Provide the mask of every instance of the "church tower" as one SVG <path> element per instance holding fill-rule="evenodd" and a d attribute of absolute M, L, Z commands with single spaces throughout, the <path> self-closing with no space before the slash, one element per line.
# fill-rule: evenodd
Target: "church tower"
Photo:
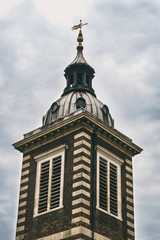
<path fill-rule="evenodd" d="M 83 55 L 83 37 L 80 23 L 72 29 L 79 29 L 77 54 L 73 62 L 65 68 L 66 86 L 60 98 L 53 103 L 43 118 L 43 122 L 42 126 L 24 135 L 24 138 L 12 145 L 23 154 L 17 224 L 16 235 L 16 240 L 59 240 L 80 239 L 88 240 L 92 239 L 99 240 L 134 240 L 134 214 L 133 191 L 132 160 L 133 156 L 140 153 L 142 149 L 133 143 L 132 140 L 114 128 L 114 122 L 107 106 L 97 99 L 94 89 L 92 87 L 92 82 L 95 72 L 93 68 L 88 64 Z"/>

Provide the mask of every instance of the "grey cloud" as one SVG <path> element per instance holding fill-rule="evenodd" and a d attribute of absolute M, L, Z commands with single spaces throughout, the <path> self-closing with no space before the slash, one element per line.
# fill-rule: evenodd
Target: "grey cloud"
<path fill-rule="evenodd" d="M 98 98 L 108 105 L 115 120 L 115 126 L 144 148 L 144 152 L 134 160 L 135 182 L 137 240 L 159 240 L 159 217 L 156 211 L 160 195 L 156 190 L 159 185 L 159 173 L 160 169 L 159 160 L 160 155 L 159 148 L 159 99 L 160 94 L 159 67 L 160 62 L 159 45 L 159 7 L 152 2 L 141 1 L 127 4 L 123 1 L 101 1 L 91 6 L 88 12 L 88 30 L 84 30 L 84 54 L 88 62 L 95 68 L 96 74 L 93 84 Z M 56 25 L 52 25 L 44 18 L 37 13 L 32 1 L 23 1 L 21 5 L 16 6 L 5 20 L 0 19 L 0 89 L 1 106 L 0 110 L 1 122 L 1 144 L 2 148 L 1 155 L 5 160 L 1 165 L 0 180 L 4 180 L 2 190 L 4 198 L 0 200 L 2 205 L 6 211 L 0 219 L 0 231 L 3 235 L 5 240 L 9 240 L 14 238 L 20 173 L 21 159 L 21 154 L 17 153 L 11 146 L 12 143 L 22 138 L 22 134 L 41 125 L 41 119 L 53 101 L 59 98 L 65 85 L 65 80 L 63 76 L 63 69 L 74 59 L 76 52 L 76 39 L 71 40 L 70 33 Z"/>
<path fill-rule="evenodd" d="M 157 240 L 159 239 L 159 223 L 160 225 L 159 216 L 159 210 L 160 212 L 158 201 L 159 203 L 159 197 L 157 196 L 152 195 L 150 198 L 147 193 L 148 191 L 148 187 L 146 186 L 143 187 L 146 189 L 146 194 L 141 197 L 142 200 L 140 204 L 139 203 L 139 208 L 136 209 L 137 214 L 136 215 L 137 221 L 137 225 L 136 225 L 139 232 L 138 233 L 137 239 L 141 239 L 150 240 L 152 239 Z M 143 222 L 143 225 L 140 223 Z M 138 213 L 140 212 L 141 214 Z M 142 233 L 143 231 L 143 235 Z"/>

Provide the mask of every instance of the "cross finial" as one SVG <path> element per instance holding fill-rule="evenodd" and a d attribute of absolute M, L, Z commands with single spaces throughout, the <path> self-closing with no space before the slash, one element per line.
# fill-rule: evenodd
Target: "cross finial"
<path fill-rule="evenodd" d="M 80 24 L 76 25 L 75 24 L 72 28 L 72 30 L 76 30 L 80 28 L 81 30 L 82 26 L 89 24 L 88 23 L 82 24 L 82 20 L 80 20 Z"/>

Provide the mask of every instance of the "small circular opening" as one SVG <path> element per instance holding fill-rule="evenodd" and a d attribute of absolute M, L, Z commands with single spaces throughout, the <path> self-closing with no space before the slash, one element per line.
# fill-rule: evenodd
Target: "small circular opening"
<path fill-rule="evenodd" d="M 78 98 L 76 101 L 76 105 L 77 109 L 81 108 L 85 108 L 86 104 L 86 102 L 84 98 Z"/>
<path fill-rule="evenodd" d="M 106 115 L 109 114 L 109 108 L 105 105 L 103 105 L 102 109 L 105 115 L 106 113 Z"/>
<path fill-rule="evenodd" d="M 51 108 L 52 112 L 56 112 L 57 111 L 59 106 L 57 102 L 54 102 L 51 106 Z"/>

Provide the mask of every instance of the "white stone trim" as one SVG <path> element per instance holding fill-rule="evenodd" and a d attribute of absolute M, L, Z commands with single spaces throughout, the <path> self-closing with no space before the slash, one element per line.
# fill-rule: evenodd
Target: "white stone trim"
<path fill-rule="evenodd" d="M 126 173 L 126 178 L 131 179 L 129 180 L 133 180 L 133 176 Z"/>
<path fill-rule="evenodd" d="M 68 148 L 68 145 L 64 144 L 61 145 L 56 147 L 51 150 L 45 152 L 37 155 L 34 157 L 34 159 L 39 161 L 52 155 L 52 154 L 56 154 L 56 152 L 60 152 L 63 151 Z"/>
<path fill-rule="evenodd" d="M 25 222 L 25 217 L 21 217 L 23 218 L 19 218 L 17 221 L 17 223 L 20 223 Z"/>
<path fill-rule="evenodd" d="M 79 156 L 81 157 L 77 157 L 73 159 L 73 163 L 76 163 L 80 161 L 83 161 L 89 164 L 91 163 L 91 160 L 88 158 L 84 156 Z"/>
<path fill-rule="evenodd" d="M 126 189 L 126 192 L 131 195 L 133 195 L 133 191 L 132 191 L 128 189 Z"/>
<path fill-rule="evenodd" d="M 90 220 L 82 216 L 78 216 L 80 217 L 72 218 L 72 223 L 83 222 L 89 225 L 90 224 Z"/>
<path fill-rule="evenodd" d="M 25 209 L 18 211 L 18 215 L 21 215 L 26 213 L 26 209 Z"/>
<path fill-rule="evenodd" d="M 21 180 L 21 184 L 25 183 L 29 181 L 29 178 L 27 177 Z"/>
<path fill-rule="evenodd" d="M 90 192 L 85 191 L 84 189 L 79 189 L 81 190 L 73 191 L 72 194 L 73 197 L 78 195 L 82 194 L 88 197 L 90 197 Z"/>
<path fill-rule="evenodd" d="M 132 167 L 132 161 L 128 159 L 126 159 L 126 163 L 130 164 Z"/>
<path fill-rule="evenodd" d="M 122 204 L 121 187 L 121 168 L 122 160 L 116 156 L 116 158 L 113 157 L 114 154 L 108 154 L 109 151 L 107 149 L 105 152 L 105 149 L 99 146 L 96 147 L 97 151 L 97 187 L 96 185 L 97 191 L 97 203 L 96 205 L 97 209 L 98 209 L 119 219 L 122 220 Z M 117 198 L 118 196 L 118 203 L 117 201 L 118 207 L 118 216 L 115 215 L 110 213 L 110 203 L 109 199 L 110 193 L 110 189 L 108 186 L 108 211 L 101 209 L 99 203 L 100 205 L 99 192 L 99 171 L 100 173 L 99 165 L 100 165 L 99 161 L 100 157 L 101 157 L 107 161 L 108 167 L 110 162 L 111 163 L 115 165 L 116 165 L 117 169 L 117 173 L 118 189 L 118 193 Z M 109 173 L 108 175 L 108 184 L 110 180 L 109 177 Z"/>
<path fill-rule="evenodd" d="M 127 229 L 127 233 L 132 236 L 134 236 L 134 231 Z"/>
<path fill-rule="evenodd" d="M 48 151 L 47 154 L 41 154 L 36 157 L 37 166 L 36 181 L 35 195 L 34 208 L 34 217 L 44 214 L 45 214 L 48 212 L 54 211 L 63 207 L 63 197 L 64 179 L 64 168 L 65 158 L 65 154 L 66 144 L 62 145 L 53 149 L 51 150 L 53 151 Z M 40 213 L 38 213 L 39 195 L 40 177 L 40 172 L 41 164 L 46 161 L 49 161 L 50 163 L 50 170 L 52 169 L 51 165 L 52 163 L 52 159 L 57 157 L 60 156 L 61 156 L 61 169 L 60 188 L 60 202 L 59 207 L 52 209 L 49 208 L 49 200 L 48 201 L 48 207 L 47 211 Z M 49 173 L 49 189 L 48 193 L 49 195 L 48 200 L 49 198 L 50 200 L 51 188 L 51 170 Z"/>
<path fill-rule="evenodd" d="M 95 239 L 98 240 L 112 240 L 108 238 L 99 234 L 95 232 L 94 235 Z"/>
<path fill-rule="evenodd" d="M 21 176 L 25 176 L 25 175 L 29 174 L 29 169 L 24 171 L 23 171 L 21 175 Z"/>
<path fill-rule="evenodd" d="M 84 132 L 80 132 L 82 133 L 79 133 L 75 135 L 74 134 L 74 139 L 80 138 L 81 137 L 85 137 L 89 139 L 90 140 L 91 140 L 91 136 Z"/>
<path fill-rule="evenodd" d="M 126 180 L 126 185 L 132 188 L 133 188 L 133 184 L 131 182 L 127 181 Z"/>
<path fill-rule="evenodd" d="M 76 150 L 74 150 L 74 155 L 84 152 L 86 154 L 90 156 L 91 154 L 92 153 L 83 147 L 80 148 Z"/>
<path fill-rule="evenodd" d="M 30 166 L 30 162 L 29 162 L 27 163 L 26 163 L 22 165 L 22 169 L 26 168 Z"/>
<path fill-rule="evenodd" d="M 19 203 L 19 207 L 23 207 L 23 206 L 27 205 L 27 201 L 22 201 L 24 202 Z"/>
<path fill-rule="evenodd" d="M 23 240 L 24 238 L 24 234 L 18 236 L 17 235 L 16 240 Z"/>
<path fill-rule="evenodd" d="M 98 151 L 96 152 L 98 152 L 103 155 L 104 155 L 111 160 L 115 161 L 113 162 L 118 162 L 118 164 L 122 164 L 124 161 L 124 160 L 111 152 L 103 147 L 99 145 L 96 145 L 95 149 Z"/>
<path fill-rule="evenodd" d="M 24 231 L 25 226 L 24 228 L 24 226 L 20 226 L 19 228 L 18 226 L 16 232 Z"/>
<path fill-rule="evenodd" d="M 74 147 L 76 147 L 83 144 L 84 145 L 85 145 L 90 148 L 91 148 L 91 144 L 87 142 L 87 141 L 83 139 L 84 140 L 77 141 L 79 142 L 74 142 Z"/>
<path fill-rule="evenodd" d="M 127 193 L 132 197 L 126 197 L 127 202 L 133 204 L 134 200 L 133 199 L 133 175 L 131 175 L 126 172 L 126 179 L 127 179 L 131 180 L 131 182 L 130 182 L 127 180 L 126 181 L 126 193 Z M 129 218 L 133 220 L 134 222 L 134 207 L 133 207 L 128 204 L 127 203 L 127 218 Z M 128 219 L 127 221 L 127 231 L 128 235 L 131 235 L 129 236 L 134 236 L 134 231 L 131 231 L 128 227 L 132 227 L 134 230 L 134 223 L 130 222 L 132 221 Z M 126 171 L 127 171 L 132 174 L 132 161 L 128 159 L 126 159 L 126 163 L 127 163 L 131 166 L 125 166 Z M 132 211 L 133 213 L 132 215 L 128 210 Z M 128 240 L 132 239 L 128 236 L 127 240 L 128 238 Z M 129 188 L 130 186 L 131 190 Z"/>
<path fill-rule="evenodd" d="M 131 211 L 134 211 L 134 208 L 131 206 L 127 204 L 127 209 Z"/>
<path fill-rule="evenodd" d="M 131 219 L 134 219 L 134 215 L 127 212 L 127 217 Z"/>
<path fill-rule="evenodd" d="M 128 202 L 133 203 L 133 198 L 131 198 L 127 196 L 126 198 Z"/>
<path fill-rule="evenodd" d="M 91 230 L 87 228 L 82 226 L 77 226 L 79 227 L 72 228 L 68 230 L 54 234 L 50 235 L 46 237 L 39 238 L 36 240 L 57 240 L 65 238 L 70 238 L 68 237 L 74 236 L 80 234 L 82 234 L 90 238 L 92 237 L 92 232 Z M 112 240 L 102 235 L 95 232 L 94 235 L 95 235 L 95 239 L 98 240 Z"/>
<path fill-rule="evenodd" d="M 90 181 L 90 176 L 83 172 L 78 173 L 73 175 L 73 180 L 78 178 L 82 177 Z"/>
<path fill-rule="evenodd" d="M 90 189 L 90 184 L 86 183 L 85 181 L 81 180 L 81 181 L 73 183 L 73 188 L 80 187 L 78 186 L 83 186 L 89 189 Z"/>
<path fill-rule="evenodd" d="M 126 170 L 132 173 L 132 168 L 127 166 L 126 165 Z"/>
<path fill-rule="evenodd" d="M 134 223 L 133 223 L 129 221 L 127 221 L 127 225 L 133 228 L 134 228 Z"/>
<path fill-rule="evenodd" d="M 78 208 L 72 209 L 72 216 L 74 214 L 83 212 L 84 213 L 87 215 L 90 215 L 90 210 L 83 208 L 85 207 L 80 207 Z"/>
<path fill-rule="evenodd" d="M 23 162 L 30 159 L 30 155 L 26 155 L 28 156 L 23 157 Z"/>
<path fill-rule="evenodd" d="M 26 185 L 20 188 L 20 192 L 28 189 L 28 185 Z"/>
<path fill-rule="evenodd" d="M 83 164 L 78 164 L 80 165 L 73 166 L 73 172 L 78 171 L 80 169 L 84 169 L 89 172 L 90 172 L 90 168 L 87 166 Z"/>
<path fill-rule="evenodd" d="M 85 227 L 81 226 L 71 229 L 72 236 L 79 234 L 82 234 L 86 236 L 91 237 L 92 235 L 92 234 L 91 230 Z"/>
<path fill-rule="evenodd" d="M 20 199 L 26 198 L 28 194 L 27 195 L 27 192 L 23 194 L 20 194 L 19 200 Z"/>
<path fill-rule="evenodd" d="M 83 198 L 78 198 L 80 199 L 72 200 L 72 206 L 76 205 L 81 204 L 81 203 L 85 205 L 90 206 L 90 202 L 87 200 Z"/>

